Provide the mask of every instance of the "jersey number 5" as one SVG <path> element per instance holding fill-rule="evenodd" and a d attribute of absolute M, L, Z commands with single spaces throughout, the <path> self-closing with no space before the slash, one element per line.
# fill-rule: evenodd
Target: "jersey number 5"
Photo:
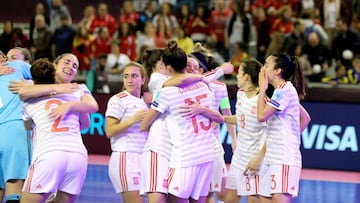
<path fill-rule="evenodd" d="M 54 122 L 52 126 L 52 127 L 51 131 L 54 132 L 65 132 L 69 131 L 69 128 L 67 127 L 58 127 L 58 126 L 60 122 L 60 118 L 57 118 Z M 61 105 L 62 103 L 61 101 L 57 100 L 49 100 L 45 105 L 45 110 L 50 110 L 51 105 L 53 105 L 53 104 L 57 106 Z"/>
<path fill-rule="evenodd" d="M 196 116 L 193 116 L 192 119 L 192 124 L 194 129 L 194 133 L 197 134 L 199 133 L 199 129 L 198 124 L 196 118 Z M 201 128 L 202 129 L 206 131 L 210 129 L 211 127 L 211 122 L 210 119 L 207 125 L 202 121 L 199 123 Z M 195 97 L 196 102 L 200 104 L 201 103 L 200 100 L 203 99 L 207 98 L 207 96 L 206 94 L 202 94 Z M 194 104 L 194 101 L 190 98 L 188 98 L 184 100 L 186 104 L 190 105 Z"/>

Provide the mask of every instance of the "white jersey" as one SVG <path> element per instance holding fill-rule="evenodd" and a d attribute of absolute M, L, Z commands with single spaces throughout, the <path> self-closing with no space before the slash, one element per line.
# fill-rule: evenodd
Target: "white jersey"
<path fill-rule="evenodd" d="M 164 87 L 161 91 L 155 98 L 151 107 L 156 110 L 162 113 L 169 113 L 166 117 L 166 123 L 169 130 L 171 142 L 171 156 L 169 166 L 173 168 L 194 166 L 203 163 L 213 161 L 215 160 L 214 152 L 214 148 L 208 146 L 213 146 L 213 140 L 212 121 L 201 115 L 194 116 L 192 119 L 188 119 L 182 116 L 180 107 L 196 101 L 205 106 L 212 107 L 213 95 L 208 86 L 203 82 L 197 82 L 181 88 L 177 87 Z"/>
<path fill-rule="evenodd" d="M 220 104 L 223 99 L 227 99 L 228 102 L 228 93 L 227 89 L 226 84 L 219 81 L 215 81 L 210 83 L 209 82 L 209 86 L 212 91 L 213 91 L 214 95 L 214 110 L 219 110 L 220 108 Z M 222 156 L 225 152 L 219 139 L 220 139 L 220 132 L 219 128 L 215 128 L 217 129 L 214 129 L 214 136 L 215 152 L 218 156 L 218 154 L 222 154 Z"/>
<path fill-rule="evenodd" d="M 268 121 L 267 134 L 267 148 L 265 156 L 265 163 L 270 164 L 282 164 L 300 167 L 302 166 L 302 161 L 300 149 L 300 144 L 301 140 L 300 133 L 300 105 L 297 92 L 290 81 L 282 83 L 278 88 L 276 88 L 271 99 L 266 103 L 278 110 Z"/>
<path fill-rule="evenodd" d="M 147 110 L 148 106 L 147 105 L 142 98 L 137 98 L 130 94 L 126 90 L 111 97 L 108 102 L 106 111 L 105 116 L 110 117 L 117 119 L 121 121 L 127 120 L 131 117 L 135 115 L 135 113 L 141 110 Z M 122 132 L 115 136 L 111 137 L 110 141 L 112 151 L 123 152 L 132 152 L 141 153 L 146 142 L 148 133 L 146 132 L 140 132 L 140 122 L 134 124 L 123 132 Z"/>
<path fill-rule="evenodd" d="M 148 84 L 148 88 L 150 92 L 150 93 L 155 94 L 155 90 L 159 89 L 160 86 L 160 89 L 162 85 L 165 80 L 168 79 L 168 76 L 160 73 L 154 72 L 153 72 L 150 77 Z M 158 85 L 161 83 L 161 86 Z"/>
<path fill-rule="evenodd" d="M 165 120 L 166 115 L 167 113 L 163 114 L 161 114 L 158 118 L 154 120 L 150 127 L 148 139 L 144 148 L 144 151 L 152 151 L 157 153 L 163 156 L 168 160 L 170 159 L 171 145 L 170 137 Z M 158 94 L 162 87 L 164 82 L 168 79 L 168 76 L 164 75 L 160 73 L 152 73 L 150 79 L 148 86 L 150 91 L 154 96 L 153 97 L 155 98 L 157 94 Z"/>
<path fill-rule="evenodd" d="M 27 121 L 32 119 L 34 123 L 32 142 L 33 152 L 33 159 L 50 151 L 63 151 L 79 153 L 87 156 L 87 151 L 83 143 L 80 131 L 79 112 L 69 112 L 62 120 L 58 119 L 49 118 L 49 114 L 51 110 L 66 102 L 73 101 L 80 101 L 82 96 L 85 94 L 91 94 L 87 87 L 85 85 L 81 85 L 79 90 L 71 94 L 59 94 L 54 96 L 33 98 L 25 102 L 23 106 L 23 120 Z"/>
<path fill-rule="evenodd" d="M 237 128 L 237 132 L 238 144 L 233 156 L 231 163 L 234 167 L 239 169 L 243 172 L 250 159 L 251 159 L 259 152 L 265 141 L 266 123 L 264 122 L 259 122 L 257 118 L 257 109 L 258 95 L 252 98 L 248 98 L 243 90 L 238 90 L 237 95 L 236 110 Z"/>

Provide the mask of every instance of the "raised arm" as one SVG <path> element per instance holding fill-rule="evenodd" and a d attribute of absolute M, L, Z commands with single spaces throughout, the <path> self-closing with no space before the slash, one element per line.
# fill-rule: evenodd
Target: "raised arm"
<path fill-rule="evenodd" d="M 202 115 L 215 122 L 219 123 L 223 123 L 224 121 L 224 119 L 222 115 L 217 111 L 201 105 L 197 103 L 196 103 L 189 105 L 185 105 L 181 107 L 180 113 L 185 117 L 190 118 L 197 115 Z"/>
<path fill-rule="evenodd" d="M 79 89 L 79 85 L 74 83 L 71 83 L 67 84 L 44 84 L 28 85 L 20 87 L 20 88 L 18 92 L 19 95 L 21 100 L 25 101 L 31 98 L 43 96 L 47 96 L 52 95 L 66 93 L 72 93 Z"/>
<path fill-rule="evenodd" d="M 268 82 L 264 69 L 262 69 L 259 74 L 259 96 L 257 106 L 257 116 L 259 121 L 262 122 L 267 121 L 274 113 L 275 115 L 276 110 L 275 108 L 271 106 L 266 104 L 266 91 L 268 87 Z"/>
<path fill-rule="evenodd" d="M 204 78 L 204 76 L 199 74 L 195 74 L 187 73 L 188 74 L 183 74 L 171 77 L 168 79 L 163 83 L 163 87 L 172 86 L 177 86 L 185 84 L 187 84 L 203 80 Z"/>

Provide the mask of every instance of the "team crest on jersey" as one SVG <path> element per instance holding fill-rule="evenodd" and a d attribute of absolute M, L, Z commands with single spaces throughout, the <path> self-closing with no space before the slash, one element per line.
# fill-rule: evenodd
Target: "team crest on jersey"
<path fill-rule="evenodd" d="M 283 91 L 279 89 L 275 90 L 273 95 L 272 98 L 272 99 L 277 100 L 281 100 L 283 97 Z"/>
<path fill-rule="evenodd" d="M 140 181 L 139 182 L 139 177 L 135 176 L 137 177 L 133 177 L 133 184 L 135 185 L 139 185 Z"/>
<path fill-rule="evenodd" d="M 251 110 L 251 114 L 256 114 L 257 106 L 252 106 Z"/>

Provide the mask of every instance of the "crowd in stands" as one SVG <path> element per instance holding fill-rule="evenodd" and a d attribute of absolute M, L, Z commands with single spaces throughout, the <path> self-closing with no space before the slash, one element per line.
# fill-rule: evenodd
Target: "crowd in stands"
<path fill-rule="evenodd" d="M 243 60 L 255 58 L 262 62 L 269 55 L 273 53 L 285 52 L 299 57 L 301 61 L 307 81 L 328 83 L 332 85 L 343 84 L 360 84 L 360 0 L 214 0 L 210 1 L 200 0 L 122 0 L 118 14 L 109 13 L 109 6 L 105 1 L 96 5 L 89 5 L 83 8 L 83 18 L 78 22 L 72 22 L 71 9 L 61 0 L 48 0 L 48 4 L 41 2 L 36 4 L 34 16 L 29 17 L 29 35 L 25 34 L 21 28 L 13 26 L 12 21 L 2 22 L 4 28 L 0 38 L 0 50 L 5 53 L 10 49 L 17 46 L 28 48 L 36 59 L 45 57 L 51 60 L 62 53 L 73 52 L 80 60 L 80 75 L 90 78 L 94 78 L 87 82 L 92 91 L 109 92 L 109 87 L 103 84 L 114 82 L 121 82 L 119 75 L 124 65 L 131 61 L 138 61 L 146 49 L 153 48 L 164 48 L 167 42 L 172 39 L 176 39 L 180 47 L 187 53 L 191 53 L 195 43 L 199 42 L 214 52 L 219 63 L 229 61 L 236 66 Z M 235 77 L 231 75 L 226 75 L 227 80 Z"/>

